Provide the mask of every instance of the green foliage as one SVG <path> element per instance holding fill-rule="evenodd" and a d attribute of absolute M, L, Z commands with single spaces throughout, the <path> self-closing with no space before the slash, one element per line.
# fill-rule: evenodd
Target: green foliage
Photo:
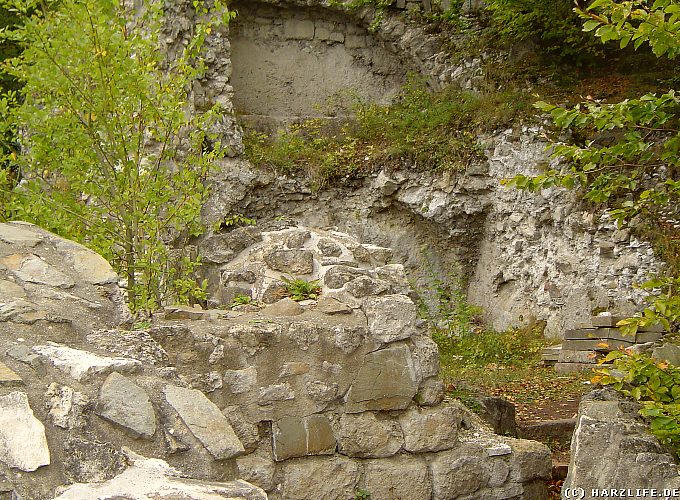
<path fill-rule="evenodd" d="M 0 63 L 19 55 L 21 51 L 21 47 L 18 42 L 10 37 L 2 36 L 5 34 L 14 30 L 23 23 L 23 17 L 16 10 L 12 9 L 0 2 Z M 0 93 L 4 93 L 10 90 L 18 90 L 18 82 L 8 74 L 0 74 Z"/>
<path fill-rule="evenodd" d="M 534 191 L 555 185 L 570 188 L 581 186 L 585 200 L 608 207 L 610 216 L 621 226 L 633 222 L 641 226 L 662 227 L 667 213 L 676 219 L 679 215 L 677 209 L 680 199 L 680 98 L 674 89 L 659 95 L 651 94 L 610 104 L 588 101 L 571 108 L 539 102 L 536 107 L 549 114 L 558 130 L 571 132 L 571 142 L 554 144 L 553 156 L 561 160 L 561 166 L 533 177 L 519 175 L 508 181 L 508 185 Z M 651 6 L 646 2 L 615 2 L 611 0 L 595 0 L 586 11 L 579 11 L 581 16 L 587 18 L 585 27 L 603 40 L 620 40 L 623 47 L 633 40 L 637 47 L 647 42 L 656 55 L 674 58 L 680 50 L 680 13 L 672 1 L 657 0 Z M 621 323 L 623 329 L 632 333 L 639 327 L 662 322 L 667 328 L 680 319 L 680 304 L 677 273 L 680 268 L 680 261 L 671 261 L 671 275 L 650 281 L 641 287 L 654 291 L 649 299 L 650 306 L 637 316 Z M 664 233 L 664 256 L 673 258 L 678 255 L 678 231 Z"/>
<path fill-rule="evenodd" d="M 234 298 L 231 305 L 232 308 L 237 306 L 250 304 L 252 301 L 252 299 L 249 295 L 237 294 Z"/>
<path fill-rule="evenodd" d="M 481 330 L 464 334 L 459 336 L 450 336 L 440 330 L 435 330 L 432 336 L 439 348 L 442 358 L 452 360 L 458 360 L 458 366 L 486 368 L 490 365 L 513 366 L 518 366 L 536 362 L 538 355 L 545 344 L 542 325 L 534 325 L 529 327 L 499 332 Z"/>
<path fill-rule="evenodd" d="M 491 14 L 491 29 L 503 43 L 511 44 L 528 40 L 535 41 L 545 55 L 578 64 L 588 64 L 593 62 L 596 57 L 602 55 L 602 48 L 589 36 L 582 31 L 578 17 L 572 10 L 573 0 L 557 0 L 546 2 L 531 0 L 487 0 L 486 5 Z"/>
<path fill-rule="evenodd" d="M 428 284 L 426 289 L 420 288 L 418 292 L 420 298 L 418 306 L 419 316 L 426 321 L 432 330 L 446 337 L 456 337 L 470 335 L 480 331 L 482 308 L 469 303 L 465 294 L 462 281 L 451 274 L 445 280 L 437 275 L 430 266 L 428 270 Z"/>
<path fill-rule="evenodd" d="M 21 146 L 11 145 L 3 160 L 20 173 L 21 183 L 11 192 L 12 182 L 4 182 L 5 217 L 31 221 L 68 238 L 75 239 L 104 255 L 127 280 L 128 301 L 133 309 L 154 309 L 170 298 L 184 300 L 204 297 L 204 286 L 190 282 L 189 274 L 197 264 L 185 251 L 176 256 L 168 244 L 173 240 L 181 247 L 188 238 L 201 232 L 199 210 L 207 194 L 206 178 L 212 164 L 226 153 L 215 136 L 207 132 L 221 111 L 216 107 L 197 117 L 189 114 L 187 89 L 205 71 L 200 53 L 207 35 L 234 15 L 218 2 L 210 13 L 200 1 L 194 1 L 194 9 L 208 20 L 196 26 L 193 37 L 177 59 L 167 62 L 158 47 L 162 20 L 162 4 L 149 2 L 144 13 L 132 19 L 115 0 L 60 0 L 44 11 L 35 10 L 33 1 L 4 0 L 25 19 L 24 24 L 2 35 L 24 46 L 23 53 L 5 63 L 3 70 L 23 85 L 21 93 L 9 92 L 0 102 L 3 119 L 0 135 L 20 137 Z"/>
<path fill-rule="evenodd" d="M 286 285 L 289 297 L 296 301 L 301 301 L 309 299 L 316 299 L 321 292 L 321 287 L 318 280 L 308 281 L 290 276 L 281 278 Z"/>
<path fill-rule="evenodd" d="M 449 87 L 437 92 L 430 92 L 424 81 L 412 78 L 391 107 L 359 102 L 355 105 L 356 122 L 345 125 L 340 131 L 329 131 L 322 119 L 314 119 L 293 127 L 288 131 L 280 131 L 272 138 L 257 132 L 249 132 L 245 137 L 246 155 L 250 161 L 261 167 L 269 166 L 286 173 L 305 171 L 317 187 L 324 187 L 333 180 L 347 178 L 378 165 L 408 166 L 421 169 L 463 170 L 470 165 L 484 159 L 483 148 L 477 141 L 478 133 L 504 126 L 525 113 L 530 108 L 526 96 L 519 91 L 492 92 L 482 95 Z"/>
<path fill-rule="evenodd" d="M 680 278 L 676 277 L 656 277 L 638 286 L 650 292 L 646 299 L 650 305 L 640 314 L 634 317 L 628 318 L 620 321 L 616 324 L 624 333 L 632 335 L 636 333 L 639 328 L 650 326 L 661 323 L 667 331 L 671 331 L 671 325 L 680 322 Z"/>
<path fill-rule="evenodd" d="M 635 0 L 629 1 L 595 0 L 585 9 L 576 9 L 577 14 L 586 20 L 582 29 L 586 32 L 592 32 L 604 43 L 610 41 L 618 41 L 621 48 L 625 48 L 632 42 L 636 50 L 645 43 L 649 44 L 654 54 L 659 57 L 665 56 L 671 59 L 680 54 L 680 7 L 675 0 Z"/>
<path fill-rule="evenodd" d="M 139 321 L 134 323 L 132 327 L 133 330 L 148 330 L 152 325 L 151 321 L 147 320 L 142 320 L 144 321 Z"/>
<path fill-rule="evenodd" d="M 216 223 L 213 228 L 214 232 L 218 232 L 224 229 L 230 230 L 237 227 L 250 226 L 255 226 L 257 223 L 256 219 L 248 217 L 240 213 L 231 215 L 227 215 L 221 220 Z"/>
<path fill-rule="evenodd" d="M 371 493 L 366 490 L 362 488 L 358 488 L 355 492 L 355 500 L 371 500 Z"/>
<path fill-rule="evenodd" d="M 671 366 L 664 362 L 658 362 L 646 355 L 635 354 L 624 351 L 615 351 L 608 354 L 600 363 L 613 362 L 613 368 L 599 368 L 593 382 L 609 386 L 640 403 L 642 407 L 639 413 L 650 420 L 650 431 L 663 443 L 672 447 L 677 455 L 680 451 L 680 367 Z"/>
<path fill-rule="evenodd" d="M 378 29 L 383 21 L 387 9 L 395 0 L 329 0 L 327 4 L 331 7 L 338 7 L 350 11 L 356 10 L 363 7 L 371 7 L 376 11 L 370 26 L 370 30 L 374 31 Z"/>
<path fill-rule="evenodd" d="M 660 95 L 652 94 L 611 104 L 589 101 L 572 108 L 567 108 L 540 102 L 535 106 L 549 114 L 559 131 L 571 131 L 571 142 L 554 144 L 554 157 L 563 161 L 560 169 L 550 169 L 537 177 L 517 176 L 507 183 L 522 189 L 535 190 L 557 185 L 569 188 L 580 186 L 587 201 L 608 206 L 611 217 L 621 225 L 640 220 L 659 221 L 665 212 L 676 216 L 680 189 L 680 181 L 676 179 L 680 168 L 680 98 L 673 89 Z M 650 430 L 663 442 L 680 451 L 680 368 L 657 362 L 647 355 L 616 351 L 607 355 L 600 363 L 613 362 L 613 369 L 601 368 L 593 381 L 608 385 L 642 404 L 641 414 L 651 420 Z M 576 9 L 585 20 L 584 31 L 591 31 L 604 42 L 619 41 L 622 48 L 633 42 L 636 49 L 646 42 L 655 54 L 673 59 L 680 53 L 680 8 L 672 0 L 634 1 L 594 0 L 587 9 Z M 680 279 L 676 274 L 657 277 L 640 286 L 651 291 L 648 301 L 651 305 L 635 317 L 623 320 L 617 325 L 626 333 L 634 333 L 640 327 L 662 323 L 667 329 L 680 320 Z"/>

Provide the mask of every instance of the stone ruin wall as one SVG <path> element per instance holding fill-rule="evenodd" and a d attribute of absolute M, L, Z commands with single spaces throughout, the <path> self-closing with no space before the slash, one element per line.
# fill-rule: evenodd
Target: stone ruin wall
<path fill-rule="evenodd" d="M 364 27 L 339 14 L 319 9 L 292 11 L 277 7 L 246 2 L 232 6 L 239 14 L 230 27 L 231 59 L 233 69 L 231 84 L 234 89 L 233 103 L 236 112 L 242 122 L 266 130 L 295 121 L 321 117 L 327 120 L 341 120 L 353 112 L 353 106 L 359 101 L 389 103 L 406 81 L 406 73 L 409 69 L 408 63 L 378 44 L 374 36 Z"/>
<path fill-rule="evenodd" d="M 496 436 L 476 417 L 456 402 L 443 402 L 437 349 L 416 318 L 402 266 L 392 263 L 389 249 L 360 243 L 345 234 L 296 228 L 251 234 L 255 241 L 221 270 L 225 293 L 248 293 L 260 301 L 223 311 L 170 306 L 148 329 L 137 330 L 118 324 L 130 319 L 121 303 L 115 275 L 102 257 L 31 225 L 0 223 L 0 294 L 0 498 L 50 499 L 145 498 L 171 494 L 181 498 L 294 499 L 325 498 L 352 499 L 361 488 L 377 499 L 542 499 L 551 469 L 549 449 L 540 443 Z M 282 297 L 282 277 L 292 275 L 319 280 L 323 291 L 317 299 L 298 302 Z"/>
<path fill-rule="evenodd" d="M 377 170 L 343 187 L 343 182 L 315 194 L 306 178 L 288 178 L 256 170 L 238 158 L 226 162 L 216 177 L 214 196 L 203 211 L 209 224 L 228 214 L 241 213 L 265 221 L 281 217 L 315 227 L 334 227 L 367 241 L 392 248 L 418 289 L 428 291 L 433 273 L 445 281 L 461 274 L 468 278 L 467 290 L 470 301 L 485 308 L 485 319 L 497 330 L 537 320 L 546 321 L 546 335 L 557 337 L 593 311 L 608 310 L 616 314 L 632 314 L 642 305 L 642 293 L 630 285 L 642 281 L 661 266 L 650 247 L 604 219 L 598 221 L 573 193 L 553 188 L 534 195 L 503 188 L 499 180 L 521 173 L 532 174 L 547 157 L 540 128 L 520 127 L 480 138 L 489 161 L 472 167 L 463 175 L 409 171 Z M 440 40 L 396 15 L 388 15 L 375 32 L 367 32 L 373 18 L 370 8 L 347 13 L 318 2 L 297 0 L 242 3 L 243 20 L 211 41 L 209 72 L 195 94 L 199 103 L 221 102 L 232 111 L 232 97 L 237 110 L 256 114 L 265 121 L 291 113 L 293 120 L 310 110 L 310 103 L 347 82 L 373 82 L 363 89 L 366 97 L 389 95 L 404 78 L 404 69 L 413 68 L 430 79 L 434 87 L 449 83 L 473 89 L 482 76 L 479 59 L 455 63 L 446 56 Z M 236 156 L 242 149 L 240 128 L 227 112 L 222 126 Z M 329 51 L 335 51 L 352 66 L 352 72 L 336 74 L 322 64 Z M 224 247 L 223 236 L 209 235 L 199 243 L 208 261 L 219 266 L 224 257 L 211 258 L 214 245 Z M 314 61 L 309 72 L 330 87 L 306 84 L 297 65 L 286 65 L 287 58 L 298 59 L 302 65 Z M 173 11 L 172 40 L 180 39 L 192 21 L 189 15 Z M 286 52 L 275 72 L 264 64 L 268 50 Z M 219 275 L 211 273 L 211 291 L 219 292 Z M 376 70 L 377 62 L 384 62 L 386 70 Z M 249 85 L 253 74 L 261 84 Z M 403 62 L 401 72 L 395 68 L 395 61 Z"/>

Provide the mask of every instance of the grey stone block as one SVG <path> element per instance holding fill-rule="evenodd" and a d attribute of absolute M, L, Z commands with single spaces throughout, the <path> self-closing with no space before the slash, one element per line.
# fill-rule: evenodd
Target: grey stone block
<path fill-rule="evenodd" d="M 313 455 L 329 455 L 334 453 L 336 448 L 336 440 L 328 418 L 322 415 L 313 415 L 306 417 L 285 417 L 273 423 L 273 453 L 276 461 L 280 461 L 292 458 Z"/>

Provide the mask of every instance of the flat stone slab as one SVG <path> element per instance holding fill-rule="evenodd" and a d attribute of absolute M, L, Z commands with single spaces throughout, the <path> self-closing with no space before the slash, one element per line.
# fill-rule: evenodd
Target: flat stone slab
<path fill-rule="evenodd" d="M 400 345 L 368 353 L 365 357 L 362 365 L 347 394 L 345 410 L 349 413 L 356 413 L 371 410 L 399 410 L 407 407 L 417 392 L 418 384 L 414 366 L 410 351 L 406 346 Z"/>
<path fill-rule="evenodd" d="M 555 370 L 558 375 L 568 374 L 578 372 L 587 371 L 591 371 L 598 366 L 588 363 L 561 363 L 559 362 L 555 364 Z M 606 367 L 612 365 L 600 365 L 600 367 L 604 366 Z"/>
<path fill-rule="evenodd" d="M 584 351 L 588 350 L 597 351 L 602 351 L 606 352 L 615 350 L 621 347 L 625 348 L 631 346 L 635 342 L 610 339 L 593 339 L 591 340 L 564 340 L 562 344 L 563 350 L 580 350 Z"/>
<path fill-rule="evenodd" d="M 32 350 L 45 358 L 57 368 L 63 371 L 73 378 L 79 381 L 87 380 L 96 375 L 105 375 L 115 371 L 127 373 L 138 371 L 141 367 L 140 361 L 122 357 L 111 357 L 101 356 L 85 351 L 50 342 L 46 345 L 33 346 Z"/>
<path fill-rule="evenodd" d="M 658 360 L 664 360 L 672 365 L 676 366 L 680 366 L 680 347 L 676 345 L 668 343 L 666 343 L 661 346 L 655 348 L 652 352 L 652 357 Z"/>
<path fill-rule="evenodd" d="M 146 500 L 158 498 L 196 500 L 203 500 L 223 498 L 233 500 L 267 500 L 267 495 L 263 490 L 243 480 L 228 482 L 206 482 L 198 480 L 181 478 L 181 473 L 162 460 L 146 458 L 124 449 L 132 465 L 119 475 L 105 482 L 85 484 L 79 483 L 68 486 L 55 500 L 83 500 L 124 498 L 130 500 Z"/>
<path fill-rule="evenodd" d="M 306 417 L 286 417 L 273 423 L 273 451 L 275 460 L 279 461 L 289 458 L 313 455 L 323 455 L 334 454 L 336 447 L 336 440 L 328 418 L 322 415 L 313 415 Z"/>
<path fill-rule="evenodd" d="M 23 381 L 20 376 L 11 369 L 6 365 L 0 361 L 0 386 L 5 385 L 10 385 L 21 384 Z"/>
<path fill-rule="evenodd" d="M 6 354 L 11 358 L 34 367 L 40 364 L 40 356 L 32 352 L 30 348 L 24 344 L 17 344 L 7 349 Z"/>
<path fill-rule="evenodd" d="M 100 285 L 118 282 L 118 276 L 106 259 L 94 252 L 79 244 L 65 240 L 60 240 L 56 247 L 65 255 L 67 260 L 82 279 L 91 284 Z"/>
<path fill-rule="evenodd" d="M 26 294 L 25 290 L 21 286 L 14 282 L 9 280 L 0 280 L 0 302 L 7 302 L 19 298 L 25 298 Z"/>
<path fill-rule="evenodd" d="M 519 438 L 545 442 L 551 440 L 554 442 L 566 443 L 571 440 L 576 424 L 576 418 L 565 419 L 545 421 L 519 426 Z"/>
<path fill-rule="evenodd" d="M 636 343 L 656 342 L 662 338 L 663 334 L 659 332 L 638 331 L 636 335 Z"/>
<path fill-rule="evenodd" d="M 31 254 L 23 255 L 14 254 L 4 258 L 2 262 L 11 270 L 16 277 L 25 282 L 46 285 L 58 288 L 72 288 L 76 283 L 68 276 L 46 262 L 36 255 Z"/>
<path fill-rule="evenodd" d="M 136 437 L 149 438 L 153 436 L 156 430 L 155 412 L 147 394 L 143 389 L 121 374 L 114 372 L 109 375 L 100 389 L 98 407 L 96 413 L 105 419 L 124 428 L 129 433 Z"/>
<path fill-rule="evenodd" d="M 27 395 L 22 392 L 12 392 L 5 396 L 0 396 L 0 461 L 11 468 L 17 468 L 24 471 L 29 472 L 50 464 L 50 455 L 43 425 L 34 415 L 28 401 Z"/>
<path fill-rule="evenodd" d="M 12 245 L 23 245 L 29 247 L 34 247 L 43 239 L 40 235 L 24 226 L 4 223 L 0 223 L 0 240 L 1 240 Z"/>
<path fill-rule="evenodd" d="M 562 350 L 557 358 L 560 363 L 589 363 L 594 364 L 604 355 L 595 351 L 584 351 L 566 350 Z"/>
<path fill-rule="evenodd" d="M 246 453 L 243 445 L 235 433 L 229 422 L 216 405 L 205 396 L 200 390 L 188 389 L 168 384 L 164 390 L 165 397 L 168 402 L 178 413 L 180 417 L 192 433 L 217 460 L 229 459 Z"/>

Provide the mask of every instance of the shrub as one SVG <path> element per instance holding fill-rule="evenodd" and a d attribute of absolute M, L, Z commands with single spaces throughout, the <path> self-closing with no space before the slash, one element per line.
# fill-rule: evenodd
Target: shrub
<path fill-rule="evenodd" d="M 534 41 L 545 55 L 553 58 L 556 57 L 563 61 L 578 64 L 593 64 L 597 58 L 603 55 L 602 45 L 592 37 L 583 32 L 579 18 L 573 11 L 574 2 L 570 0 L 556 0 L 545 2 L 530 0 L 488 0 L 487 7 L 491 14 L 492 30 L 502 42 L 510 44 L 529 40 Z"/>
<path fill-rule="evenodd" d="M 287 131 L 282 130 L 272 137 L 251 130 L 245 137 L 246 155 L 251 162 L 260 167 L 269 166 L 286 173 L 306 172 L 317 188 L 322 188 L 332 181 L 349 177 L 378 165 L 406 166 L 421 169 L 464 171 L 469 166 L 484 159 L 483 147 L 478 141 L 478 133 L 502 127 L 526 114 L 530 107 L 529 95 L 521 91 L 497 91 L 479 95 L 450 86 L 438 92 L 431 92 L 423 79 L 412 77 L 391 106 L 385 106 L 357 101 L 355 106 L 356 122 L 347 124 L 337 133 L 328 133 L 321 119 L 315 119 L 293 126 Z"/>
<path fill-rule="evenodd" d="M 5 182 L 5 217 L 28 220 L 59 234 L 81 242 L 105 256 L 125 279 L 128 299 L 132 309 L 154 309 L 167 300 L 204 297 L 203 286 L 191 282 L 190 274 L 198 263 L 186 251 L 174 252 L 168 243 L 173 240 L 181 244 L 201 231 L 200 208 L 207 195 L 206 177 L 212 164 L 226 153 L 215 136 L 207 132 L 220 112 L 218 106 L 196 117 L 186 109 L 190 84 L 203 73 L 201 49 L 208 33 L 234 15 L 215 1 L 215 11 L 209 13 L 200 0 L 192 2 L 198 14 L 209 19 L 197 25 L 192 39 L 175 61 L 167 61 L 158 47 L 162 21 L 162 5 L 147 1 L 144 13 L 133 19 L 115 0 L 61 0 L 36 11 L 37 1 L 5 0 L 26 20 L 10 34 L 24 45 L 23 52 L 4 66 L 4 71 L 23 85 L 20 94 L 10 92 L 0 104 L 3 119 L 0 134 L 19 137 L 21 144 L 3 156 L 22 177 L 17 189 Z"/>

